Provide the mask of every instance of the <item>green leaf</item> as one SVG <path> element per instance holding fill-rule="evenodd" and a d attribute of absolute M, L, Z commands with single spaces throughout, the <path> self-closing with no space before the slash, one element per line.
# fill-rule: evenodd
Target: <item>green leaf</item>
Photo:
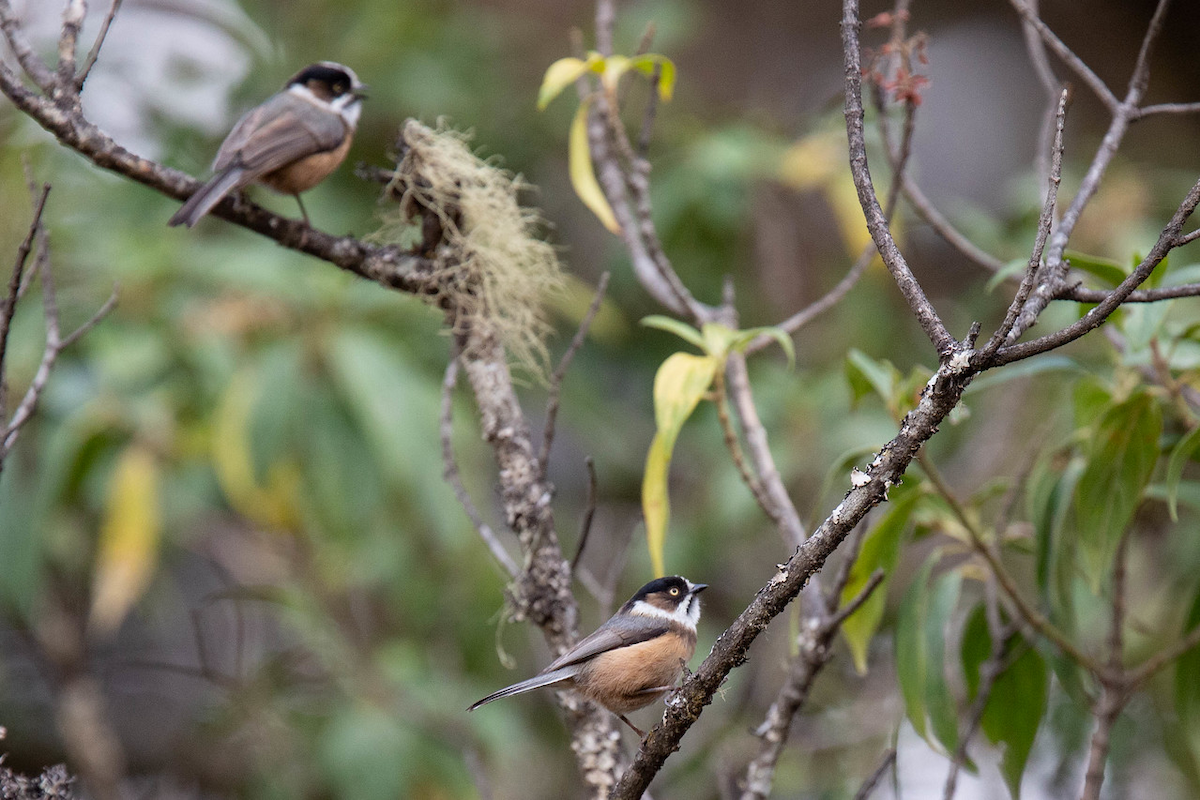
<path fill-rule="evenodd" d="M 1172 522 L 1178 522 L 1177 504 L 1179 487 L 1185 465 L 1191 458 L 1200 442 L 1200 424 L 1180 439 L 1173 449 L 1169 458 L 1166 478 L 1167 504 Z"/>
<path fill-rule="evenodd" d="M 719 362 L 709 356 L 700 356 L 684 353 L 674 353 L 660 366 L 656 374 L 653 392 L 657 430 L 648 453 L 644 473 L 642 493 L 643 512 L 651 561 L 656 575 L 665 575 L 663 551 L 669 519 L 668 474 L 670 461 L 678 433 L 712 383 Z"/>
<path fill-rule="evenodd" d="M 761 336 L 771 337 L 783 349 L 788 360 L 789 370 L 795 366 L 795 351 L 791 336 L 781 328 L 774 326 L 763 326 L 744 330 L 737 331 L 732 344 L 733 348 L 740 351 L 745 349 L 751 342 Z"/>
<path fill-rule="evenodd" d="M 1200 680 L 1200 647 L 1194 647 L 1179 657 L 1175 663 L 1175 708 L 1181 720 L 1187 720 L 1193 729 L 1197 729 L 1193 735 L 1200 733 Z M 1187 618 L 1183 626 L 1183 635 L 1200 625 L 1200 590 L 1193 599 Z"/>
<path fill-rule="evenodd" d="M 1036 733 L 1047 710 L 1049 679 L 1049 671 L 1044 659 L 1036 650 L 1015 639 L 1009 646 L 1027 648 L 994 682 L 981 721 L 981 727 L 992 743 L 1004 746 L 1001 769 L 1012 797 L 1018 799 L 1020 783 Z M 973 701 L 977 695 L 981 679 L 980 668 L 991 656 L 992 642 L 983 606 L 979 605 L 971 614 L 963 631 L 962 652 L 963 673 L 968 689 L 968 699 Z"/>
<path fill-rule="evenodd" d="M 930 585 L 929 579 L 934 566 L 942 556 L 939 548 L 933 552 L 907 592 L 901 607 L 896 636 L 896 660 L 899 679 L 908 717 L 915 730 L 935 748 L 939 743 L 946 753 L 957 750 L 957 713 L 945 679 L 945 629 L 955 608 L 961 586 L 961 573 L 955 570 L 942 574 Z"/>
<path fill-rule="evenodd" d="M 1108 572 L 1115 551 L 1142 499 L 1142 494 L 1150 479 L 1159 453 L 1159 438 L 1162 432 L 1162 412 L 1155 398 L 1144 391 L 1110 409 L 1101 419 L 1087 455 L 1088 461 L 1075 492 L 1075 513 L 1085 569 L 1093 591 L 1098 592 L 1103 578 Z"/>
<path fill-rule="evenodd" d="M 886 404 L 890 404 L 895 386 L 899 379 L 899 373 L 889 361 L 876 361 L 857 349 L 851 349 L 847 355 L 845 366 L 845 372 L 850 385 L 855 403 L 873 391 Z"/>
<path fill-rule="evenodd" d="M 1060 355 L 1044 355 L 1009 364 L 1002 370 L 993 370 L 973 380 L 964 393 L 968 396 L 996 386 L 1006 384 L 1013 380 L 1027 378 L 1049 372 L 1062 372 L 1080 374 L 1084 372 L 1083 367 L 1075 360 L 1069 357 Z"/>
<path fill-rule="evenodd" d="M 661 315 L 651 315 L 641 319 L 640 324 L 646 327 L 658 329 L 672 333 L 697 347 L 704 352 L 706 348 L 705 339 L 697 329 L 679 320 Z"/>
<path fill-rule="evenodd" d="M 927 651 L 926 700 L 933 732 L 948 753 L 956 752 L 958 745 L 957 708 L 946 682 L 946 666 L 945 635 L 952 616 L 957 607 L 963 573 L 956 569 L 940 575 L 934 582 L 925 623 L 925 634 Z"/>
<path fill-rule="evenodd" d="M 1029 647 L 995 680 L 981 723 L 982 730 L 994 744 L 1003 744 L 1004 750 L 1000 768 L 1013 799 L 1019 798 L 1021 779 L 1035 738 L 1042 719 L 1046 713 L 1049 691 L 1049 671 L 1045 661 L 1035 648 Z"/>
<path fill-rule="evenodd" d="M 928 739 L 928 720 L 925 697 L 926 674 L 928 665 L 924 634 L 924 626 L 929 600 L 929 580 L 938 552 L 935 553 L 918 572 L 905 594 L 899 610 L 895 636 L 895 654 L 897 674 L 908 719 L 918 734 Z"/>
<path fill-rule="evenodd" d="M 653 77 L 656 66 L 660 69 L 658 91 L 661 100 L 669 102 L 672 98 L 676 79 L 676 66 L 670 58 L 659 54 L 647 54 L 629 59 L 628 68 L 636 69 L 649 77 Z"/>
<path fill-rule="evenodd" d="M 594 57 L 590 55 L 588 61 L 571 57 L 556 60 L 546 71 L 538 94 L 537 105 L 538 110 L 544 110 L 552 100 L 556 97 L 566 88 L 591 69 L 594 62 Z"/>
<path fill-rule="evenodd" d="M 841 603 L 845 604 L 859 593 L 877 569 L 883 569 L 886 577 L 864 604 L 844 621 L 841 631 L 851 652 L 856 670 L 860 675 L 867 673 L 867 658 L 869 645 L 882 619 L 886 606 L 887 588 L 898 558 L 901 542 L 916 502 L 922 495 L 921 491 L 908 490 L 894 496 L 889 510 L 867 533 L 841 596 Z"/>
<path fill-rule="evenodd" d="M 1114 287 L 1120 284 L 1128 275 L 1127 270 L 1118 262 L 1098 256 L 1093 256 L 1076 251 L 1067 250 L 1064 254 L 1071 267 L 1093 276 L 1109 287 Z"/>
<path fill-rule="evenodd" d="M 1002 268 L 992 275 L 985 285 L 985 292 L 990 293 L 998 286 L 1011 277 L 1019 276 L 1023 274 L 1028 266 L 1028 259 L 1015 259 L 1010 261 Z"/>
<path fill-rule="evenodd" d="M 620 235 L 620 227 L 610 206 L 596 178 L 591 156 L 587 131 L 591 97 L 581 102 L 575 114 L 570 128 L 568 150 L 570 179 L 576 194 L 610 232 Z"/>

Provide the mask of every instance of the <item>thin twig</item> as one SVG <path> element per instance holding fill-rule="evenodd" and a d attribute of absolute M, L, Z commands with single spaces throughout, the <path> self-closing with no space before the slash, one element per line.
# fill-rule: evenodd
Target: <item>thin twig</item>
<path fill-rule="evenodd" d="M 1063 136 L 1066 113 L 1071 94 L 1069 87 L 1060 92 L 1055 118 L 1054 134 L 1051 148 L 1050 167 L 1045 195 L 1034 244 L 1027 264 L 1025 275 L 1006 313 L 1005 319 L 996 330 L 980 353 L 980 364 L 986 364 L 995 354 L 1002 344 L 1009 340 L 1019 315 L 1035 284 L 1041 265 L 1044 249 L 1052 230 L 1062 171 L 1064 148 Z"/>
<path fill-rule="evenodd" d="M 601 306 L 610 278 L 610 273 L 606 271 L 600 277 L 591 303 L 580 323 L 572 340 L 551 377 L 548 394 L 546 414 L 540 451 L 538 458 L 543 479 L 546 475 L 554 435 L 557 415 L 560 405 L 562 383 L 575 355 L 582 347 L 592 324 Z"/>
<path fill-rule="evenodd" d="M 848 136 L 851 171 L 868 227 L 880 255 L 917 320 L 942 359 L 949 358 L 957 345 L 931 304 L 892 237 L 873 185 L 867 158 L 862 97 L 862 64 L 858 33 L 860 25 L 857 0 L 844 0 L 841 26 L 844 53 L 845 113 Z"/>
<path fill-rule="evenodd" d="M 592 527 L 597 508 L 598 494 L 597 486 L 598 484 L 594 461 L 593 457 L 589 456 L 584 459 L 588 477 L 588 489 L 584 512 L 581 518 L 577 548 L 571 563 L 571 575 L 577 574 L 579 564 L 585 550 Z"/>
<path fill-rule="evenodd" d="M 1178 236 L 1175 241 L 1175 246 L 1179 247 L 1192 242 L 1200 238 L 1200 228 L 1189 233 Z"/>
<path fill-rule="evenodd" d="M 1049 303 L 1065 288 L 1068 266 L 1063 257 L 1069 240 L 1084 210 L 1096 193 L 1108 167 L 1118 150 L 1145 92 L 1149 76 L 1150 55 L 1162 28 L 1169 0 L 1159 0 L 1142 42 L 1137 61 L 1129 81 L 1125 99 L 1110 108 L 1112 119 L 1075 195 L 1049 239 L 1044 265 L 1039 271 L 1039 278 L 1009 335 L 1009 342 L 1015 342 L 1031 327 Z M 1019 0 L 1011 0 L 1024 15 L 1029 9 Z M 1127 288 L 1131 292 L 1144 278 Z"/>
<path fill-rule="evenodd" d="M 32 220 L 25 237 L 18 248 L 3 306 L 0 306 L 0 380 L 3 380 L 6 353 L 11 323 L 19 296 L 23 273 L 35 240 L 41 228 L 42 217 L 51 187 L 51 184 L 44 184 L 40 195 L 35 201 Z M 4 407 L 0 404 L 0 418 Z"/>
<path fill-rule="evenodd" d="M 714 387 L 713 398 L 716 406 L 718 418 L 726 446 L 743 482 L 751 492 L 761 509 L 772 522 L 779 524 L 779 514 L 759 480 L 750 469 L 743 452 L 729 413 L 729 405 L 724 376 L 718 369 L 714 377 Z"/>
<path fill-rule="evenodd" d="M 760 418 L 753 397 L 745 357 L 742 353 L 734 352 L 729 355 L 726 366 L 726 386 L 737 410 L 749 455 L 759 479 L 776 513 L 772 518 L 776 521 L 788 547 L 796 547 L 805 540 L 807 535 L 804 525 L 783 481 L 771 452 L 765 428 Z"/>
<path fill-rule="evenodd" d="M 86 0 L 67 0 L 63 14 L 63 20 L 58 49 L 57 84 L 64 98 L 75 92 L 77 42 L 86 15 L 87 7 Z"/>
<path fill-rule="evenodd" d="M 451 486 L 458 500 L 471 520 L 477 532 L 497 562 L 511 578 L 515 578 L 520 570 L 500 542 L 494 531 L 482 518 L 462 482 L 453 447 L 453 410 L 452 397 L 458 376 L 458 353 L 456 348 L 447 365 L 442 383 L 440 425 L 443 460 L 443 477 Z"/>
<path fill-rule="evenodd" d="M 110 28 L 124 0 L 113 0 L 110 9 L 103 21 L 100 30 L 86 59 L 75 79 L 76 92 L 82 92 L 86 81 L 99 56 L 100 51 L 107 37 Z"/>
<path fill-rule="evenodd" d="M 55 75 L 40 58 L 24 34 L 20 21 L 12 10 L 9 0 L 0 0 L 0 28 L 23 71 L 48 97 L 52 96 L 56 85 Z"/>
<path fill-rule="evenodd" d="M 856 793 L 853 800 L 867 800 L 885 773 L 894 766 L 897 756 L 897 752 L 895 748 L 889 748 L 884 754 L 880 764 L 862 785 Z"/>
<path fill-rule="evenodd" d="M 1140 120 L 1158 114 L 1187 114 L 1200 112 L 1200 103 L 1162 103 L 1143 107 L 1139 109 L 1134 120 Z"/>
<path fill-rule="evenodd" d="M 975 521 L 966 511 L 951 488 L 926 453 L 923 451 L 916 457 L 929 480 L 967 532 L 973 547 L 984 559 L 1017 613 L 1027 624 L 1054 644 L 1066 655 L 1082 667 L 1097 672 L 1099 667 L 1095 660 L 1086 654 L 1048 619 L 1029 604 L 1021 592 L 1015 581 L 1004 566 L 998 553 L 984 541 L 984 533 L 979 530 Z"/>
<path fill-rule="evenodd" d="M 1036 9 L 1024 0 L 1010 0 L 1011 4 L 1021 17 L 1025 24 L 1033 27 L 1066 66 L 1070 68 L 1093 92 L 1113 116 L 1117 114 L 1120 101 L 1101 79 L 1043 22 L 1037 14 Z"/>
<path fill-rule="evenodd" d="M 647 158 L 651 141 L 654 123 L 656 118 L 662 69 L 661 64 L 656 63 L 650 81 L 649 91 L 646 108 L 643 118 L 638 139 L 637 156 L 643 160 Z"/>

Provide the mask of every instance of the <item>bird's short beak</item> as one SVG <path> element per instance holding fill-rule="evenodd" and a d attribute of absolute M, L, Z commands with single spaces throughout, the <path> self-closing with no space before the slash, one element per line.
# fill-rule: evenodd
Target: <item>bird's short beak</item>
<path fill-rule="evenodd" d="M 369 97 L 369 86 L 365 84 L 359 83 L 352 88 L 352 92 L 356 98 L 365 99 Z"/>
<path fill-rule="evenodd" d="M 697 594 L 708 588 L 708 584 L 693 584 L 690 590 L 691 595 Z"/>

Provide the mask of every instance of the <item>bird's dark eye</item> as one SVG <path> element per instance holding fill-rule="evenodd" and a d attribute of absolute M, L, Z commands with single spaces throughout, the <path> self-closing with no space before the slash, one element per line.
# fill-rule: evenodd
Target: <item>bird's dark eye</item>
<path fill-rule="evenodd" d="M 672 587 L 669 591 L 670 596 L 677 596 L 681 593 L 678 587 Z"/>
<path fill-rule="evenodd" d="M 339 82 L 334 84 L 332 88 L 335 95 L 343 94 L 346 90 L 346 84 Z"/>

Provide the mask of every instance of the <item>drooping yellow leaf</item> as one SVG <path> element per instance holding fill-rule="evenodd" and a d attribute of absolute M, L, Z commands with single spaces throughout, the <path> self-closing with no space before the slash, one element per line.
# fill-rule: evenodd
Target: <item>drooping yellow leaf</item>
<path fill-rule="evenodd" d="M 675 352 L 657 370 L 653 390 L 657 431 L 647 456 L 642 489 L 643 510 L 651 561 L 656 575 L 665 575 L 663 551 L 669 519 L 668 477 L 670 460 L 678 433 L 712 383 L 719 362 L 715 358 Z"/>
<path fill-rule="evenodd" d="M 272 530 L 294 530 L 300 525 L 296 509 L 300 481 L 299 470 L 292 464 L 278 462 L 268 466 L 265 486 L 260 486 L 256 478 L 250 446 L 249 421 L 254 399 L 254 387 L 251 373 L 242 372 L 230 382 L 214 416 L 211 447 L 212 458 L 219 485 L 236 511 L 257 524 Z"/>
<path fill-rule="evenodd" d="M 591 104 L 590 99 L 585 99 L 578 107 L 570 128 L 568 153 L 569 161 L 569 174 L 573 188 L 581 200 L 611 233 L 620 235 L 620 227 L 610 206 L 596 178 L 590 151 L 587 128 Z"/>
<path fill-rule="evenodd" d="M 154 455 L 145 445 L 135 443 L 127 448 L 118 459 L 110 484 L 97 552 L 89 623 L 92 629 L 102 634 L 110 634 L 118 628 L 130 609 L 144 593 L 155 567 L 159 546 L 161 523 L 159 504 L 159 468 Z"/>
<path fill-rule="evenodd" d="M 538 95 L 537 108 L 542 110 L 569 85 L 573 83 L 591 68 L 597 56 L 590 56 L 588 60 L 570 57 L 557 60 L 546 70 Z"/>

